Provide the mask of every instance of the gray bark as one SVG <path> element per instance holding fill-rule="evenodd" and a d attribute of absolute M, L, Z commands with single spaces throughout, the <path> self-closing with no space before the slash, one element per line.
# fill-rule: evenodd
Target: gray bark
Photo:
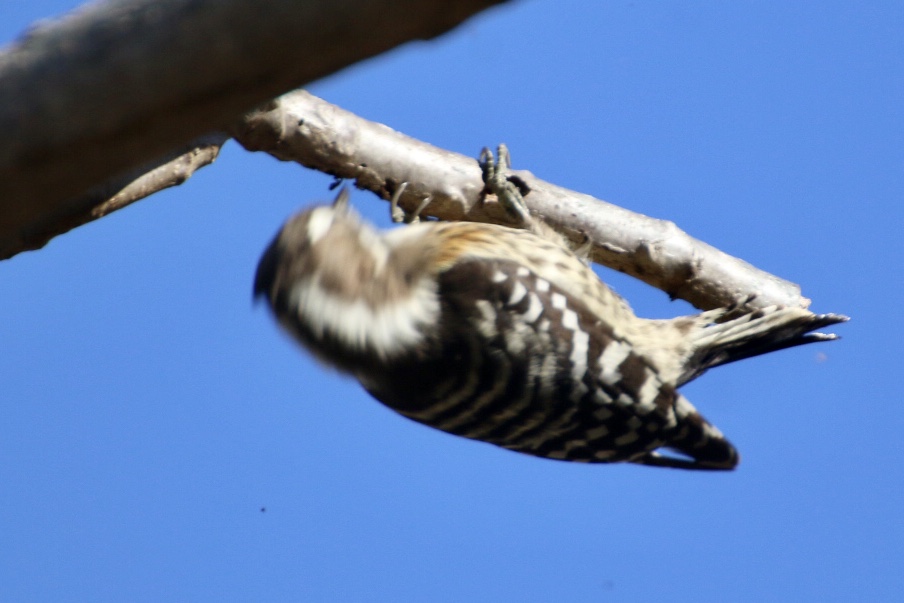
<path fill-rule="evenodd" d="M 478 11 L 504 0 L 122 0 L 89 4 L 58 20 L 39 23 L 0 57 L 0 259 L 43 246 L 50 237 L 69 228 L 92 210 L 87 192 L 140 165 L 170 153 L 201 135 L 221 129 L 257 104 L 411 40 L 432 38 L 450 29 Z"/>

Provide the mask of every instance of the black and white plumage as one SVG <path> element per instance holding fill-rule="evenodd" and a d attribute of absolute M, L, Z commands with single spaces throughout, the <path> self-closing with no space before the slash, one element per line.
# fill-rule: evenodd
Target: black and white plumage
<path fill-rule="evenodd" d="M 403 416 L 444 431 L 539 457 L 584 462 L 625 462 L 693 469 L 732 469 L 740 458 L 731 443 L 676 390 L 713 366 L 787 347 L 835 338 L 810 331 L 847 319 L 836 315 L 816 315 L 802 309 L 719 310 L 668 320 L 642 320 L 573 253 L 541 225 L 525 229 L 464 222 L 425 222 L 383 232 L 362 221 L 348 206 L 344 191 L 333 205 L 312 207 L 289 220 L 262 256 L 256 276 L 254 294 L 265 297 L 282 327 L 319 359 L 357 378 L 374 397 Z M 661 454 L 665 448 L 679 454 Z"/>

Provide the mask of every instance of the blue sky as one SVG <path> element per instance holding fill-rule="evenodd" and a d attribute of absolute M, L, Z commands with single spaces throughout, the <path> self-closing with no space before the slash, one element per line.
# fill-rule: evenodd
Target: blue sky
<path fill-rule="evenodd" d="M 904 4 L 897 2 L 597 2 L 530 0 L 493 10 L 435 42 L 412 44 L 310 87 L 331 102 L 436 145 L 475 156 L 483 145 L 509 144 L 517 168 L 649 215 L 673 220 L 692 235 L 801 285 L 816 310 L 850 314 L 841 342 L 790 350 L 715 370 L 683 391 L 741 449 L 742 465 L 731 474 L 700 474 L 630 466 L 582 466 L 530 458 L 414 425 L 371 400 L 356 384 L 318 366 L 279 332 L 264 308 L 251 305 L 251 280 L 259 254 L 284 219 L 299 207 L 327 195 L 329 177 L 228 145 L 218 161 L 185 184 L 52 241 L 46 248 L 0 263 L 0 393 L 0 600 L 49 602 L 236 601 L 899 601 L 904 594 L 904 405 L 900 392 L 904 161 Z M 75 2 L 38 1 L 0 4 L 0 40 L 11 41 L 32 21 L 68 10 Z M 602 272 L 643 316 L 670 316 L 689 308 L 625 277 Z M 353 200 L 364 213 L 386 224 L 386 205 L 359 191 Z"/>

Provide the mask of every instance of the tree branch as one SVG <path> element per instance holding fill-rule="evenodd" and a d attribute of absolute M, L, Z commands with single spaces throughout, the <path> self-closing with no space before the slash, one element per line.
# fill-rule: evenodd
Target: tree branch
<path fill-rule="evenodd" d="M 84 192 L 208 132 L 217 131 L 259 103 L 413 39 L 430 39 L 452 28 L 476 12 L 505 0 L 198 0 L 121 0 L 89 4 L 60 20 L 39 24 L 0 57 L 0 259 L 43 245 L 52 236 L 71 228 L 73 215 L 91 216 L 96 198 Z"/>
<path fill-rule="evenodd" d="M 197 138 L 183 147 L 116 177 L 58 208 L 48 220 L 30 224 L 27 236 L 29 243 L 39 248 L 53 237 L 91 221 L 96 220 L 139 200 L 170 187 L 182 184 L 199 169 L 214 162 L 222 146 L 230 137 L 223 133 L 215 133 Z"/>
<path fill-rule="evenodd" d="M 181 181 L 215 158 L 226 135 L 202 133 L 222 130 L 241 112 L 275 94 L 313 80 L 411 39 L 434 37 L 481 9 L 504 0 L 263 0 L 123 0 L 88 6 L 64 19 L 35 27 L 17 45 L 0 54 L 0 219 L 0 258 L 44 245 L 51 237 Z M 426 213 L 444 219 L 507 222 L 506 212 L 494 202 L 481 202 L 482 181 L 476 159 L 438 149 L 351 114 L 301 91 L 277 99 L 248 115 L 232 132 L 244 146 L 348 179 L 388 200 L 400 182 L 410 183 L 400 202 L 409 210 L 431 197 Z M 532 211 L 575 240 L 591 239 L 593 260 L 630 274 L 702 309 L 728 305 L 756 293 L 753 305 L 809 306 L 797 286 L 759 270 L 688 236 L 671 222 L 652 219 L 542 181 L 527 172 L 515 172 L 532 189 L 526 200 Z"/>
<path fill-rule="evenodd" d="M 428 195 L 433 198 L 422 214 L 445 220 L 465 220 L 506 223 L 510 220 L 497 202 L 480 202 L 483 183 L 476 159 L 440 149 L 359 117 L 301 90 L 285 95 L 252 112 L 231 130 L 234 136 L 246 149 L 264 151 L 282 160 L 292 161 L 341 178 L 354 179 L 359 188 L 367 189 L 388 200 L 400 182 L 409 182 L 399 204 L 412 211 Z M 577 242 L 589 236 L 593 260 L 638 278 L 703 310 L 726 306 L 756 295 L 751 305 L 762 307 L 773 305 L 808 307 L 810 300 L 801 296 L 799 286 L 760 270 L 687 235 L 672 222 L 654 219 L 543 181 L 524 171 L 514 171 L 532 190 L 525 198 L 531 211 Z"/>

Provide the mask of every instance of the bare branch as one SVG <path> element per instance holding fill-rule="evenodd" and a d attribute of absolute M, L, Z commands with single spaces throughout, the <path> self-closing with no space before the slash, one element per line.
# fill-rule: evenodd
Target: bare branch
<path fill-rule="evenodd" d="M 22 240 L 31 248 L 39 248 L 52 238 L 88 222 L 101 218 L 134 202 L 170 187 L 182 184 L 199 169 L 214 162 L 223 144 L 230 138 L 225 133 L 214 133 L 197 139 L 155 161 L 149 162 L 125 173 L 60 206 L 49 220 L 34 223 L 22 235 Z"/>
<path fill-rule="evenodd" d="M 253 104 L 409 40 L 437 36 L 479 10 L 502 0 L 263 0 L 122 0 L 88 6 L 64 19 L 36 27 L 15 46 L 0 54 L 0 215 L 0 259 L 44 244 L 49 238 L 188 177 L 196 169 L 214 159 L 225 137 L 217 135 L 171 150 L 205 133 L 220 130 Z M 400 182 L 410 183 L 400 203 L 411 211 L 431 196 L 426 213 L 440 218 L 507 222 L 506 212 L 495 202 L 480 203 L 483 186 L 476 161 L 414 140 L 300 92 L 285 96 L 248 116 L 234 133 L 248 149 L 258 149 L 348 179 L 388 200 Z M 518 174 L 531 190 L 526 200 L 532 211 L 577 241 L 589 236 L 594 260 L 623 271 L 705 309 L 729 304 L 757 293 L 756 304 L 809 305 L 796 286 L 761 271 L 688 236 L 670 222 L 651 219 L 536 179 L 526 171 Z"/>
<path fill-rule="evenodd" d="M 291 161 L 343 178 L 355 179 L 358 186 L 389 200 L 399 183 L 409 183 L 399 201 L 403 208 L 413 212 L 428 195 L 433 198 L 422 214 L 445 220 L 465 220 L 510 223 L 505 211 L 497 202 L 480 202 L 483 185 L 477 159 L 440 149 L 359 117 L 301 90 L 285 95 L 250 114 L 232 130 L 235 137 L 246 149 L 265 151 L 282 160 Z M 654 219 L 537 179 L 530 172 L 514 171 L 531 189 L 525 199 L 531 211 L 576 240 L 588 237 L 593 246 L 591 259 L 638 278 L 703 310 L 726 306 L 756 294 L 752 304 L 761 307 L 772 305 L 808 307 L 810 300 L 801 296 L 799 286 L 760 270 L 687 235 L 672 222 Z"/>
<path fill-rule="evenodd" d="M 149 163 L 132 170 L 122 177 L 107 183 L 89 193 L 89 199 L 77 204 L 91 207 L 90 214 L 85 215 L 85 222 L 103 217 L 132 203 L 164 189 L 184 183 L 200 168 L 213 163 L 218 156 L 222 146 L 230 137 L 224 133 L 213 133 L 194 140 L 185 147 L 168 154 L 159 161 Z"/>
<path fill-rule="evenodd" d="M 91 215 L 92 207 L 71 207 L 74 200 L 92 188 L 208 132 L 215 132 L 261 102 L 414 39 L 430 39 L 450 29 L 478 11 L 505 0 L 197 0 L 120 0 L 89 4 L 62 19 L 39 24 L 0 57 L 0 259 L 40 245 L 55 233 L 64 231 L 73 214 Z"/>

